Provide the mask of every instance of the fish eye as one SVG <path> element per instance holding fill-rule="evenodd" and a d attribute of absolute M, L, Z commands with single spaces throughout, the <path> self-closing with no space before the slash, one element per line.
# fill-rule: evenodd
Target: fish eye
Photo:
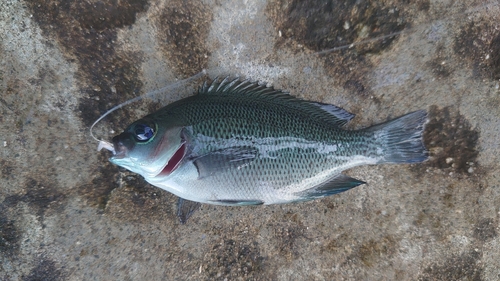
<path fill-rule="evenodd" d="M 140 122 L 142 123 L 138 123 L 134 126 L 133 131 L 135 139 L 139 142 L 146 142 L 152 139 L 154 136 L 156 132 L 156 126 L 153 124 L 146 122 Z"/>

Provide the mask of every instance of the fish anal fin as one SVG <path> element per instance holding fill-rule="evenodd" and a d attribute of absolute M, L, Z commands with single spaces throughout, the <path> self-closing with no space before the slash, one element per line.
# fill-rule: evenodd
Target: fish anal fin
<path fill-rule="evenodd" d="M 365 182 L 352 178 L 343 174 L 340 174 L 323 183 L 310 189 L 300 192 L 297 194 L 305 200 L 309 200 L 323 197 L 332 195 L 343 192 L 360 185 L 365 183 Z"/>
<path fill-rule="evenodd" d="M 263 205 L 264 203 L 263 201 L 259 200 L 214 200 L 210 201 L 213 202 L 215 204 L 233 206 L 240 206 L 259 205 Z"/>
<path fill-rule="evenodd" d="M 258 151 L 256 148 L 248 147 L 231 147 L 211 152 L 198 157 L 194 157 L 193 161 L 198 171 L 198 178 L 200 179 L 217 174 L 215 173 L 226 171 L 230 169 L 235 168 L 239 169 L 244 167 L 254 160 L 256 158 Z"/>
<path fill-rule="evenodd" d="M 186 222 L 192 215 L 201 205 L 201 203 L 187 200 L 179 197 L 178 199 L 177 206 L 177 215 L 181 224 L 185 224 Z"/>

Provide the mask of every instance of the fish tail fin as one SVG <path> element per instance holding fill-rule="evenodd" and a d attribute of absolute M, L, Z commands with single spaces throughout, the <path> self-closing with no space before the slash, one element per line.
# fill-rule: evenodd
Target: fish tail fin
<path fill-rule="evenodd" d="M 428 152 L 423 143 L 423 133 L 427 119 L 427 112 L 424 110 L 420 110 L 405 115 L 390 121 L 370 127 L 366 130 L 373 133 L 377 142 L 381 144 L 383 150 L 382 154 L 383 158 L 378 162 L 383 163 L 417 163 L 422 162 L 428 159 Z"/>

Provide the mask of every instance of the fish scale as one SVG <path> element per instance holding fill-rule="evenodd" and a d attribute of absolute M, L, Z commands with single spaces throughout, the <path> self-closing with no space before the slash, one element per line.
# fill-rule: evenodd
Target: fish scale
<path fill-rule="evenodd" d="M 213 99 L 208 98 L 197 103 L 190 103 L 185 106 L 179 106 L 176 110 L 176 115 L 183 116 L 187 124 L 196 124 L 192 126 L 195 134 L 209 135 L 216 134 L 219 138 L 228 139 L 235 135 L 264 137 L 293 136 L 319 141 L 327 141 L 335 136 L 337 140 L 346 140 L 353 137 L 333 127 L 309 118 L 304 114 L 296 115 L 303 112 L 292 112 L 281 109 L 272 108 L 272 104 L 266 104 L 258 103 L 249 99 L 246 105 L 242 106 L 235 103 Z M 226 97 L 229 99 L 234 99 L 239 100 L 239 97 Z M 241 134 L 236 133 L 241 130 L 245 131 Z"/>
<path fill-rule="evenodd" d="M 427 152 L 422 142 L 422 136 L 427 114 L 423 110 L 414 112 L 388 122 L 360 130 L 345 130 L 341 127 L 355 116 L 336 106 L 298 99 L 284 92 L 252 82 L 226 79 L 222 80 L 217 79 L 201 87 L 198 94 L 173 103 L 133 123 L 121 134 L 112 140 L 116 153 L 110 160 L 116 164 L 143 175 L 148 182 L 173 193 L 182 198 L 203 203 L 230 205 L 274 204 L 309 200 L 335 194 L 365 183 L 344 175 L 342 171 L 359 165 L 385 163 L 415 163 L 427 160 Z"/>

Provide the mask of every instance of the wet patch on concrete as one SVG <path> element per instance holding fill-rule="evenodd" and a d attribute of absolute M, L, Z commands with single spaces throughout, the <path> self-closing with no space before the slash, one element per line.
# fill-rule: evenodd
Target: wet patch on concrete
<path fill-rule="evenodd" d="M 423 273 L 418 278 L 419 281 L 449 280 L 465 280 L 478 281 L 482 280 L 481 275 L 483 270 L 480 264 L 481 251 L 471 250 L 460 255 L 451 257 L 447 259 L 441 264 L 433 264 L 423 270 Z"/>
<path fill-rule="evenodd" d="M 500 79 L 500 32 L 496 34 L 496 36 L 491 40 L 490 47 L 490 51 L 491 55 L 490 56 L 489 64 L 491 71 L 493 80 L 494 79 Z"/>
<path fill-rule="evenodd" d="M 120 180 L 122 183 L 121 187 L 113 191 L 109 198 L 109 203 L 106 208 L 106 213 L 113 218 L 129 222 L 136 222 L 140 223 L 151 222 L 155 224 L 162 221 L 162 224 L 169 224 L 173 225 L 178 220 L 174 211 L 173 211 L 177 205 L 177 197 L 161 189 L 150 185 L 140 176 L 132 173 L 124 172 Z"/>
<path fill-rule="evenodd" d="M 274 238 L 276 239 L 277 247 L 278 252 L 289 260 L 293 259 L 298 255 L 297 248 L 298 239 L 305 238 L 304 231 L 305 228 L 302 223 L 297 214 L 293 213 L 287 212 L 282 219 L 276 220 L 283 222 L 272 226 L 271 228 L 274 229 Z"/>
<path fill-rule="evenodd" d="M 139 72 L 140 62 L 139 58 L 134 55 L 129 55 L 121 61 L 111 61 L 105 68 L 110 70 L 105 73 L 93 75 L 95 81 L 92 86 L 92 88 L 84 87 L 84 91 L 88 94 L 89 98 L 81 99 L 79 104 L 78 111 L 84 124 L 88 127 L 103 114 L 108 110 L 124 101 L 138 96 L 142 87 L 142 83 L 139 79 L 140 74 Z M 129 116 L 133 116 L 133 107 L 128 108 L 124 107 L 119 111 L 109 115 L 106 120 L 110 123 L 109 128 L 124 128 L 131 123 Z M 106 77 L 101 79 L 100 77 Z"/>
<path fill-rule="evenodd" d="M 10 161 L 4 159 L 0 159 L 0 177 L 4 180 L 14 179 L 13 171 L 14 171 L 13 165 L 10 162 Z"/>
<path fill-rule="evenodd" d="M 329 252 L 335 254 L 341 253 L 345 250 L 345 246 L 350 242 L 352 242 L 352 238 L 347 235 L 346 233 L 343 233 L 339 235 L 339 236 L 332 239 L 325 243 L 321 249 L 322 252 Z"/>
<path fill-rule="evenodd" d="M 494 219 L 489 218 L 485 218 L 478 221 L 474 227 L 474 231 L 473 234 L 474 238 L 475 238 L 482 242 L 485 242 L 494 238 L 498 236 L 498 233 L 497 233 L 495 224 Z"/>
<path fill-rule="evenodd" d="M 15 221 L 10 218 L 6 216 L 5 212 L 0 208 L 0 251 L 4 256 L 9 257 L 13 257 L 17 255 L 19 250 L 21 235 L 21 231 L 15 226 Z"/>
<path fill-rule="evenodd" d="M 471 235 L 467 233 L 467 240 L 478 242 L 475 248 L 481 248 L 480 244 L 492 239 L 496 236 L 495 219 L 481 218 L 481 204 L 485 191 L 489 188 L 474 180 L 478 177 L 473 177 L 449 179 L 442 181 L 438 179 L 443 177 L 441 173 L 437 171 L 436 175 L 435 184 L 429 184 L 432 188 L 427 191 L 420 191 L 418 196 L 415 202 L 420 206 L 415 212 L 411 223 L 418 229 L 423 229 L 439 243 L 448 243 L 456 234 L 455 226 L 457 221 L 464 218 L 471 225 L 464 229 L 470 229 Z M 462 187 L 464 182 L 472 185 L 466 188 Z M 444 213 L 448 215 L 441 215 Z"/>
<path fill-rule="evenodd" d="M 118 180 L 119 174 L 117 173 L 119 168 L 117 166 L 113 165 L 107 160 L 107 156 L 102 153 L 98 155 L 98 160 L 99 166 L 94 173 L 94 177 L 90 181 L 90 183 L 83 186 L 77 188 L 80 195 L 84 197 L 89 205 L 96 207 L 101 210 L 105 209 L 109 200 L 110 195 L 113 190 L 119 187 L 119 184 Z"/>
<path fill-rule="evenodd" d="M 293 0 L 277 0 L 269 2 L 267 10 L 276 27 L 282 32 L 282 43 L 290 39 L 304 45 L 313 51 L 321 51 L 345 45 L 349 45 L 362 40 L 382 36 L 403 30 L 408 25 L 402 7 L 403 1 L 396 2 L 386 6 L 382 3 L 377 2 L 341 1 L 312 1 L 316 3 Z M 369 52 L 376 53 L 386 49 L 395 38 L 391 37 L 386 40 L 372 42 L 356 47 L 357 53 L 361 54 Z"/>
<path fill-rule="evenodd" d="M 456 55 L 458 56 L 465 66 L 472 70 L 472 76 L 479 79 L 486 79 L 493 80 L 500 79 L 500 35 L 498 22 L 491 19 L 482 18 L 467 23 L 462 27 L 455 39 L 453 48 Z"/>
<path fill-rule="evenodd" d="M 426 126 L 424 134 L 424 143 L 430 153 L 430 160 L 419 165 L 415 165 L 411 168 L 417 172 L 425 172 L 426 168 L 433 167 L 438 168 L 446 171 L 460 173 L 458 174 L 466 175 L 479 172 L 480 168 L 477 162 L 477 158 L 479 153 L 477 145 L 480 134 L 478 130 L 472 127 L 469 121 L 455 109 L 451 107 L 438 108 L 437 106 L 432 106 L 429 111 L 429 121 Z"/>
<path fill-rule="evenodd" d="M 172 66 L 184 76 L 189 77 L 207 68 L 208 59 L 210 54 L 205 44 L 213 17 L 210 8 L 203 6 L 199 1 L 185 1 L 176 0 L 169 1 L 167 6 L 157 19 L 160 30 L 157 35 L 162 38 L 158 38 L 158 42 L 165 42 L 162 46 L 163 51 L 169 62 L 174 62 Z"/>
<path fill-rule="evenodd" d="M 118 29 L 129 26 L 135 22 L 137 15 L 147 9 L 147 0 L 139 0 L 120 2 L 113 1 L 83 2 L 53 1 L 49 0 L 35 1 L 29 0 L 27 5 L 33 15 L 34 20 L 38 23 L 46 38 L 53 38 L 62 48 L 67 60 L 78 62 L 78 76 L 81 84 L 81 88 L 89 97 L 81 100 L 79 111 L 85 125 L 89 126 L 106 110 L 124 100 L 137 95 L 142 85 L 139 79 L 139 59 L 136 54 L 116 53 L 115 46 Z M 118 123 L 119 118 L 113 119 Z"/>
<path fill-rule="evenodd" d="M 386 235 L 386 236 L 368 239 L 364 241 L 360 241 L 353 235 L 344 232 L 335 238 L 330 240 L 321 248 L 321 252 L 328 252 L 337 256 L 345 254 L 339 266 L 348 268 L 353 267 L 364 267 L 371 268 L 376 267 L 379 262 L 382 261 L 392 260 L 397 252 L 398 244 L 396 240 L 391 236 Z"/>
<path fill-rule="evenodd" d="M 451 208 L 455 207 L 456 199 L 457 201 L 456 195 L 457 197 L 456 191 L 457 187 L 456 184 L 449 184 L 444 191 L 444 193 L 440 193 L 441 198 L 442 196 L 442 201 L 445 205 L 446 207 Z"/>
<path fill-rule="evenodd" d="M 7 196 L 2 203 L 3 206 L 7 208 L 16 206 L 20 201 L 26 203 L 33 209 L 33 213 L 42 218 L 42 220 L 47 211 L 62 210 L 66 195 L 59 192 L 57 187 L 52 183 L 44 182 L 33 179 L 28 179 L 25 188 L 25 193 L 21 195 L 18 194 Z"/>
<path fill-rule="evenodd" d="M 422 209 L 418 214 L 412 224 L 418 227 L 424 227 L 430 231 L 431 231 L 434 236 L 439 240 L 445 239 L 446 233 L 448 230 L 442 225 L 444 224 L 440 215 L 436 214 L 436 211 L 432 209 Z"/>
<path fill-rule="evenodd" d="M 304 47 L 315 52 L 319 52 L 379 37 L 385 37 L 378 40 L 371 40 L 350 48 L 344 48 L 321 55 L 324 59 L 324 63 L 329 75 L 336 78 L 338 84 L 351 92 L 361 94 L 367 94 L 367 87 L 362 83 L 363 79 L 373 66 L 366 57 L 367 54 L 377 54 L 390 48 L 391 44 L 398 36 L 388 36 L 400 32 L 410 25 L 408 10 L 429 10 L 429 0 L 419 1 L 409 4 L 405 1 L 397 1 L 389 3 L 356 1 L 318 1 L 308 2 L 292 0 L 275 0 L 269 2 L 267 9 L 268 16 L 273 21 L 281 36 L 277 43 L 276 48 L 286 47 L 299 52 L 304 52 Z"/>
<path fill-rule="evenodd" d="M 32 269 L 28 276 L 23 277 L 22 281 L 36 281 L 40 280 L 49 281 L 54 281 L 61 280 L 64 276 L 60 269 L 57 268 L 55 262 L 47 259 L 42 259 L 44 260 L 39 261 L 36 267 Z"/>
<path fill-rule="evenodd" d="M 436 59 L 427 63 L 428 67 L 432 69 L 433 74 L 440 79 L 446 78 L 450 76 L 450 75 L 453 71 L 444 63 L 443 64 L 443 59 L 437 58 Z"/>
<path fill-rule="evenodd" d="M 371 239 L 366 241 L 357 248 L 352 255 L 347 258 L 347 260 L 357 260 L 362 262 L 364 266 L 372 267 L 376 264 L 378 260 L 390 260 L 393 256 L 396 251 L 396 246 L 397 244 L 391 236 L 387 236 L 377 240 Z"/>
<path fill-rule="evenodd" d="M 300 227 L 290 226 L 286 226 L 282 227 L 278 227 L 275 231 L 274 235 L 277 240 L 278 244 L 278 250 L 280 254 L 284 256 L 290 260 L 298 255 L 296 248 L 296 240 L 301 237 L 304 237 L 302 229 Z"/>
<path fill-rule="evenodd" d="M 263 269 L 263 262 L 264 258 L 261 256 L 259 246 L 257 242 L 246 243 L 228 238 L 223 238 L 220 242 L 216 244 L 211 248 L 210 252 L 205 255 L 203 264 L 205 265 L 201 269 L 201 271 L 204 275 L 206 280 L 258 280 L 262 279 L 261 273 Z M 270 278 L 270 276 L 266 274 L 266 279 Z"/>
<path fill-rule="evenodd" d="M 447 55 L 446 48 L 441 44 L 437 47 L 435 56 L 431 60 L 426 63 L 427 67 L 431 69 L 432 73 L 439 79 L 443 79 L 447 78 L 453 73 L 454 69 L 454 67 L 449 65 L 450 57 Z"/>

